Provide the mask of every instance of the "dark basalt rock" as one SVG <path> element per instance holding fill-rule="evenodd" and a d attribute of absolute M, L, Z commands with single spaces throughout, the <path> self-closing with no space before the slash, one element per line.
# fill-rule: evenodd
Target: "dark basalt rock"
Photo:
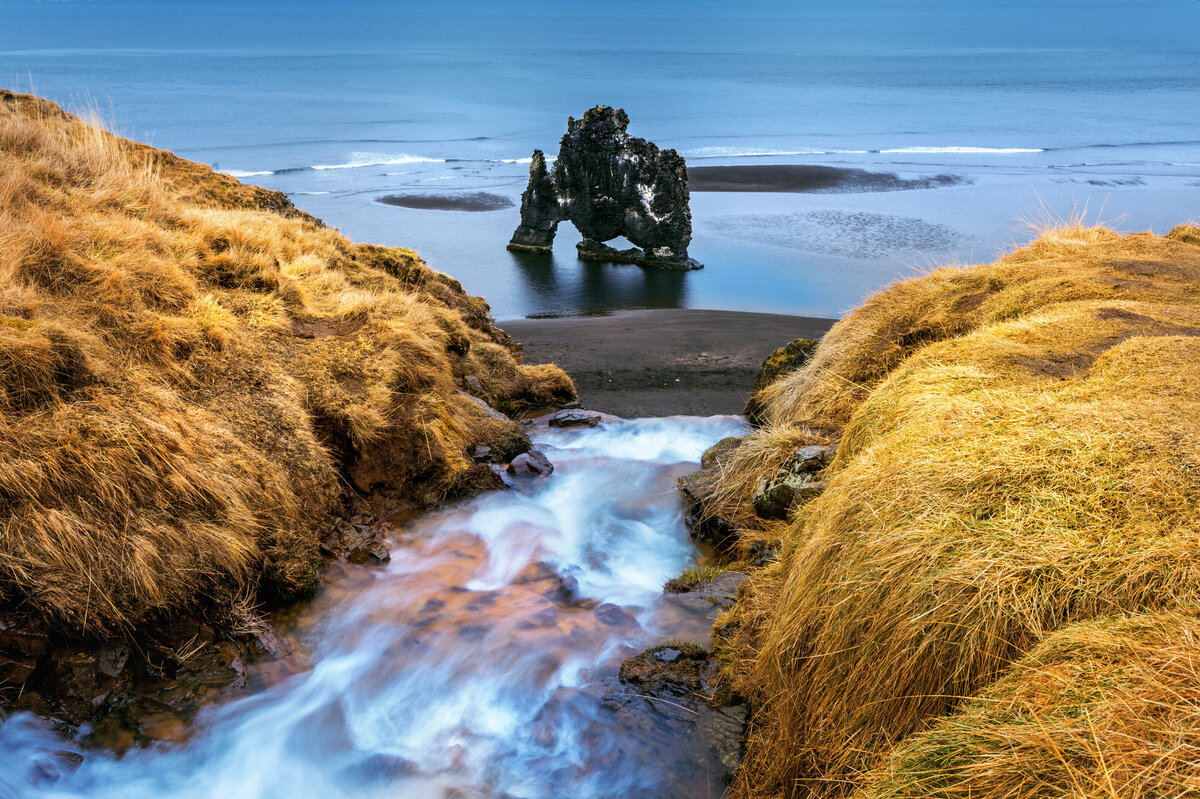
<path fill-rule="evenodd" d="M 548 173 L 544 155 L 541 150 L 535 150 L 531 161 L 529 182 L 520 202 L 521 222 L 508 245 L 509 250 L 535 252 L 549 252 L 561 217 L 558 196 Z"/>
<path fill-rule="evenodd" d="M 319 545 L 319 552 L 326 557 L 341 559 L 351 563 L 379 565 L 390 560 L 390 554 L 383 539 L 382 532 L 377 525 L 366 523 L 354 523 L 338 520 L 326 533 Z"/>
<path fill-rule="evenodd" d="M 604 419 L 603 415 L 597 412 L 580 409 L 559 410 L 550 417 L 547 424 L 551 427 L 561 428 L 580 427 L 595 427 Z"/>
<path fill-rule="evenodd" d="M 674 643 L 650 648 L 636 656 L 625 660 L 620 667 L 619 678 L 621 682 L 639 687 L 651 693 L 668 696 L 699 692 L 702 686 L 701 671 L 709 659 L 709 653 L 702 647 L 694 643 Z"/>
<path fill-rule="evenodd" d="M 39 623 L 0 608 L 0 719 L 9 711 L 27 711 L 53 720 L 60 732 L 80 736 L 85 743 L 120 750 L 161 740 L 181 740 L 187 733 L 189 720 L 203 707 L 223 695 L 246 686 L 245 663 L 256 658 L 286 655 L 286 645 L 262 619 L 246 617 L 247 632 L 219 631 L 196 616 L 182 615 L 131 633 L 129 637 L 104 640 L 67 639 L 53 633 Z"/>
<path fill-rule="evenodd" d="M 559 221 L 571 221 L 584 237 L 578 246 L 579 258 L 675 269 L 696 269 L 702 266 L 686 254 L 692 236 L 686 163 L 674 150 L 661 150 L 651 142 L 627 134 L 628 117 L 623 110 L 597 106 L 587 112 L 581 120 L 570 118 L 552 171 L 548 171 L 543 153 L 535 149 L 530 168 L 530 180 L 521 202 L 521 221 L 508 246 L 510 250 L 549 253 Z M 638 246 L 619 251 L 602 243 L 622 235 Z"/>
<path fill-rule="evenodd" d="M 534 476 L 543 476 L 551 474 L 554 469 L 553 465 L 545 455 L 539 450 L 534 449 L 518 456 L 507 466 L 507 474 L 525 477 Z"/>
<path fill-rule="evenodd" d="M 744 439 L 740 437 L 728 437 L 717 442 L 701 456 L 701 470 L 679 477 L 677 484 L 687 508 L 684 521 L 692 537 L 711 546 L 722 552 L 732 553 L 736 550 L 741 533 L 733 522 L 713 512 L 710 508 L 717 486 L 722 462 L 733 454 Z"/>
<path fill-rule="evenodd" d="M 782 470 L 774 476 L 762 478 L 758 483 L 751 497 L 751 501 L 757 515 L 766 519 L 786 519 L 794 507 L 811 499 L 824 491 L 826 484 L 818 475 L 833 461 L 836 451 L 833 447 L 807 446 L 797 450 Z"/>
<path fill-rule="evenodd" d="M 761 427 L 766 421 L 766 406 L 762 393 L 764 389 L 779 379 L 803 366 L 812 356 L 819 342 L 815 339 L 797 338 L 788 344 L 773 351 L 763 362 L 754 382 L 749 399 L 743 412 L 753 427 Z"/>

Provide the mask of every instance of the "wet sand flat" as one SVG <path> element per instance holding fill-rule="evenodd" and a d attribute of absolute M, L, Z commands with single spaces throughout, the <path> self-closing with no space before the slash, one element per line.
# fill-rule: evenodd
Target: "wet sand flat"
<path fill-rule="evenodd" d="M 499 210 L 511 207 L 515 204 L 509 197 L 485 192 L 472 192 L 470 193 L 444 194 L 418 194 L 388 195 L 378 198 L 378 202 L 386 205 L 423 210 L 482 212 Z"/>
<path fill-rule="evenodd" d="M 810 165 L 760 165 L 688 167 L 688 189 L 693 192 L 773 192 L 796 193 L 844 193 L 879 192 L 934 188 L 958 185 L 971 182 L 962 176 L 943 174 L 907 179 L 890 172 L 873 172 L 860 169 Z"/>
<path fill-rule="evenodd" d="M 583 406 L 628 418 L 675 415 L 740 414 L 763 359 L 775 349 L 799 337 L 820 338 L 836 320 L 786 315 L 686 309 L 628 311 L 595 317 L 513 320 L 499 325 L 524 345 L 527 363 L 557 363 L 574 378 Z"/>

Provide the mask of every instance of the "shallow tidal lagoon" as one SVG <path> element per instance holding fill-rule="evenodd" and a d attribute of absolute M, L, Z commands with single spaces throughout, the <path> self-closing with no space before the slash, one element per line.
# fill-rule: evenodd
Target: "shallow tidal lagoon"
<path fill-rule="evenodd" d="M 412 248 L 491 303 L 496 319 L 642 308 L 699 308 L 838 317 L 877 288 L 937 262 L 991 262 L 1000 250 L 1033 237 L 1022 222 L 1081 209 L 1124 230 L 1165 230 L 1195 215 L 1200 171 L 1200 53 L 1195 46 L 1200 7 L 1194 0 L 1127 3 L 965 3 L 942 0 L 700 4 L 668 2 L 375 3 L 262 2 L 235 6 L 196 2 L 47 3 L 11 0 L 0 33 L 0 85 L 30 89 L 73 108 L 95 104 L 120 132 L 289 195 L 296 204 L 357 240 Z M 691 166 L 803 166 L 889 176 L 867 182 L 848 177 L 823 191 L 693 191 L 693 256 L 708 268 L 692 274 L 664 274 L 575 259 L 576 231 L 564 228 L 551 257 L 505 253 L 534 147 L 553 155 L 567 120 L 598 104 L 624 107 L 631 119 L 630 133 L 679 152 Z"/>

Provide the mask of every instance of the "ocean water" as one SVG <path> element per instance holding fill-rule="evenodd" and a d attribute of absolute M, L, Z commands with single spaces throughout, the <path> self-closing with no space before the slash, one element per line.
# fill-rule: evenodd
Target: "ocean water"
<path fill-rule="evenodd" d="M 1200 213 L 1200 2 L 762 2 L 383 2 L 197 2 L 193 0 L 4 0 L 0 5 L 0 85 L 50 96 L 73 110 L 95 106 L 116 130 L 290 195 L 295 203 L 357 240 L 408 246 L 491 302 L 497 319 L 642 307 L 687 307 L 837 316 L 886 283 L 940 263 L 985 261 L 1031 237 L 1026 223 L 1079 211 L 1124 230 L 1165 230 Z M 706 269 L 684 274 L 577 261 L 574 230 L 562 226 L 553 256 L 519 256 L 506 252 L 533 148 L 555 153 L 567 119 L 599 103 L 626 108 L 632 133 L 678 150 L 692 165 L 819 164 L 894 173 L 905 179 L 952 173 L 963 180 L 943 188 L 839 194 L 694 193 L 692 254 Z M 388 194 L 458 199 L 479 193 L 497 196 L 495 211 L 420 210 L 378 203 Z"/>

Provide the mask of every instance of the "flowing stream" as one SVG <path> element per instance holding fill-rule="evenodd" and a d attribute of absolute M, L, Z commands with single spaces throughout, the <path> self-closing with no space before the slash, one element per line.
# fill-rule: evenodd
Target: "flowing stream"
<path fill-rule="evenodd" d="M 663 599 L 661 584 L 694 562 L 699 554 L 687 536 L 674 480 L 693 468 L 703 450 L 721 437 L 744 433 L 740 417 L 672 418 L 608 422 L 592 430 L 543 430 L 534 437 L 556 466 L 554 474 L 448 507 L 406 523 L 389 542 L 393 559 L 383 567 L 335 565 L 327 571 L 322 592 L 287 624 L 303 668 L 256 691 L 244 692 L 200 714 L 188 739 L 114 755 L 88 751 L 78 768 L 68 767 L 70 745 L 30 715 L 17 715 L 0 724 L 0 796 L 6 798 L 92 797 L 105 799 L 355 797 L 462 799 L 469 797 L 719 797 L 721 764 L 697 737 L 687 710 L 632 693 L 615 680 L 621 660 L 663 639 L 704 640 L 709 619 Z"/>

